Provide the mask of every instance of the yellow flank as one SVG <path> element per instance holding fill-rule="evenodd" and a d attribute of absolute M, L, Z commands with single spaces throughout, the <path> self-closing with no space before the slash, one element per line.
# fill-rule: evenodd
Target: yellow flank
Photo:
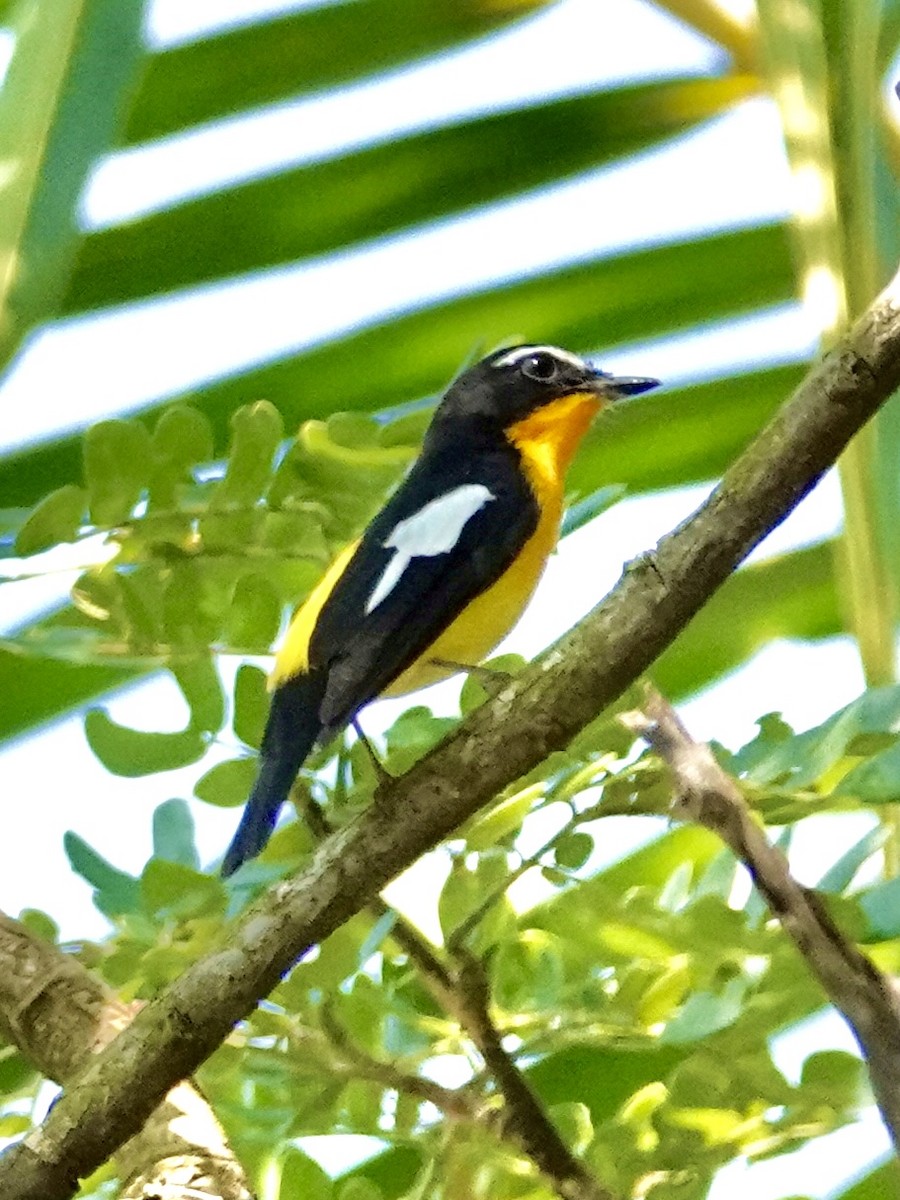
<path fill-rule="evenodd" d="M 289 679 L 309 669 L 309 643 L 322 607 L 349 562 L 359 543 L 358 539 L 349 544 L 332 563 L 322 578 L 293 617 L 282 646 L 276 656 L 274 668 L 269 677 L 268 686 L 271 691 Z"/>
<path fill-rule="evenodd" d="M 522 468 L 538 502 L 541 516 L 536 530 L 506 572 L 491 587 L 473 600 L 423 654 L 381 694 L 396 697 L 454 675 L 453 668 L 436 666 L 434 659 L 471 666 L 483 661 L 519 620 L 533 593 L 558 539 L 564 490 L 564 474 L 601 403 L 593 393 L 579 393 L 553 401 L 507 429 L 506 435 L 521 453 Z"/>

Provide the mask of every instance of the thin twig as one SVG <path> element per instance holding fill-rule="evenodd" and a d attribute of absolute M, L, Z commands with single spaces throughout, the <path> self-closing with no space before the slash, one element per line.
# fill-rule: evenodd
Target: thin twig
<path fill-rule="evenodd" d="M 837 927 L 818 895 L 792 878 L 784 854 L 767 840 L 733 780 L 720 768 L 708 746 L 694 741 L 668 702 L 650 688 L 641 713 L 628 714 L 628 727 L 643 735 L 672 771 L 676 794 L 676 811 L 715 832 L 747 867 L 757 887 L 833 1003 L 849 1023 L 867 1061 L 877 1102 L 895 1145 L 900 1150 L 900 996 L 894 982 L 881 972 Z"/>
<path fill-rule="evenodd" d="M 505 1102 L 503 1125 L 518 1141 L 522 1148 L 552 1182 L 556 1192 L 564 1200 L 614 1200 L 613 1195 L 592 1176 L 583 1162 L 574 1155 L 561 1136 L 533 1091 L 527 1079 L 503 1045 L 501 1035 L 491 1019 L 489 987 L 482 963 L 476 956 L 460 951 L 458 956 L 461 963 L 458 989 L 464 1008 L 465 1027 L 499 1087 Z"/>
<path fill-rule="evenodd" d="M 481 1119 L 482 1114 L 475 1095 L 467 1087 L 449 1088 L 425 1077 L 401 1070 L 393 1064 L 379 1060 L 366 1053 L 353 1041 L 337 1019 L 331 1005 L 325 1004 L 322 1009 L 321 1022 L 330 1047 L 345 1061 L 337 1063 L 337 1069 L 345 1071 L 348 1076 L 370 1080 L 384 1087 L 411 1096 L 417 1100 L 430 1103 L 447 1117 L 457 1120 L 476 1121 Z M 302 1044 L 302 1037 L 297 1039 L 298 1046 Z"/>
<path fill-rule="evenodd" d="M 564 1142 L 512 1057 L 503 1049 L 501 1037 L 490 1019 L 487 984 L 475 959 L 461 948 L 453 956 L 464 968 L 453 972 L 428 939 L 402 914 L 391 908 L 381 897 L 375 897 L 368 907 L 377 920 L 389 914 L 394 918 L 389 935 L 414 963 L 427 990 L 470 1038 L 494 1079 L 505 1104 L 497 1130 L 514 1141 L 517 1148 L 532 1158 L 562 1200 L 613 1200 L 611 1194 L 602 1189 Z M 327 1033 L 344 1053 L 354 1053 L 362 1071 L 373 1070 L 373 1062 L 353 1047 L 326 1007 L 323 1016 Z M 303 808 L 317 838 L 326 835 L 327 820 L 318 806 L 308 804 Z M 471 1108 L 464 1114 L 451 1106 L 462 1093 L 441 1091 L 442 1099 L 432 1099 L 436 1106 L 454 1115 L 475 1116 Z M 374 1078 L 387 1083 L 384 1064 L 376 1064 Z M 402 1089 L 400 1081 L 387 1084 Z M 483 1109 L 481 1116 L 486 1120 L 488 1109 Z"/>
<path fill-rule="evenodd" d="M 461 947 L 454 954 L 458 969 L 454 974 L 442 961 L 429 941 L 400 914 L 396 914 L 391 934 L 419 969 L 423 981 L 437 1001 L 456 1021 L 475 1046 L 498 1089 L 504 1105 L 500 1117 L 499 1132 L 514 1141 L 518 1150 L 527 1154 L 546 1177 L 561 1200 L 613 1200 L 612 1195 L 597 1182 L 565 1143 L 513 1057 L 503 1047 L 501 1035 L 490 1017 L 489 989 L 480 961 Z M 371 908 L 380 914 L 391 910 L 380 900 Z"/>

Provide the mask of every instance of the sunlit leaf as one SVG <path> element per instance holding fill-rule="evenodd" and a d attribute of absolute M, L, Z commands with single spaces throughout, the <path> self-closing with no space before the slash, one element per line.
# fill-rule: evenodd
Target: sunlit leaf
<path fill-rule="evenodd" d="M 99 909 L 110 917 L 134 910 L 138 901 L 139 881 L 132 876 L 114 867 L 77 834 L 70 831 L 64 835 L 63 843 L 65 851 L 74 872 L 86 880 L 95 890 L 95 901 Z"/>
<path fill-rule="evenodd" d="M 609 89 L 478 116 L 251 181 L 94 234 L 85 240 L 65 308 L 71 313 L 188 286 L 320 254 L 540 186 L 638 151 L 720 112 L 755 91 L 754 79 L 726 74 L 712 79 L 687 78 Z"/>
<path fill-rule="evenodd" d="M 247 757 L 223 761 L 213 766 L 194 784 L 194 793 L 199 799 L 219 807 L 235 807 L 246 802 L 255 777 L 257 768 L 255 760 Z"/>
<path fill-rule="evenodd" d="M 102 526 L 114 525 L 127 521 L 149 480 L 150 466 L 150 438 L 144 426 L 133 420 L 109 420 L 94 425 L 86 433 L 84 439 L 84 466 L 92 522 Z"/>
<path fill-rule="evenodd" d="M 65 485 L 44 498 L 35 508 L 19 530 L 15 540 L 15 552 L 23 557 L 40 552 L 60 543 L 74 541 L 84 518 L 87 507 L 87 495 L 84 489 L 73 485 Z"/>
<path fill-rule="evenodd" d="M 155 857 L 183 865 L 195 869 L 199 866 L 199 858 L 194 839 L 194 822 L 188 807 L 183 800 L 174 799 L 165 802 L 157 807 L 153 815 L 153 853 Z"/>
<path fill-rule="evenodd" d="M 126 138 L 134 142 L 175 132 L 193 123 L 220 119 L 239 109 L 253 108 L 301 93 L 356 79 L 423 56 L 447 50 L 460 42 L 483 35 L 506 22 L 539 7 L 541 0 L 522 0 L 510 5 L 481 0 L 432 0 L 425 9 L 415 0 L 359 0 L 352 6 L 341 4 L 315 6 L 264 21 L 254 21 L 159 53 L 151 59 L 129 115 Z"/>
<path fill-rule="evenodd" d="M 91 709 L 85 716 L 85 733 L 90 747 L 106 768 L 114 774 L 129 777 L 136 777 L 185 766 L 198 761 L 206 750 L 206 741 L 201 732 L 190 730 L 173 733 L 149 732 L 131 729 L 112 720 L 103 709 Z"/>

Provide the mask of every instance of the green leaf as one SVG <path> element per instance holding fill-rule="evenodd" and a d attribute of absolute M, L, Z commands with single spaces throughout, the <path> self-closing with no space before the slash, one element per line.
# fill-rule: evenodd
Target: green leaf
<path fill-rule="evenodd" d="M 777 780 L 786 780 L 795 788 L 810 786 L 822 777 L 842 758 L 857 751 L 865 753 L 867 748 L 863 738 L 890 733 L 900 718 L 900 686 L 895 686 L 869 689 L 822 724 L 775 746 L 770 754 L 755 765 L 750 777 L 757 783 L 770 783 Z"/>
<path fill-rule="evenodd" d="M 265 400 L 237 409 L 231 418 L 232 440 L 225 476 L 214 494 L 213 507 L 220 510 L 231 508 L 246 509 L 256 504 L 262 495 L 269 478 L 273 458 L 283 434 L 282 419 L 276 408 Z"/>
<path fill-rule="evenodd" d="M 158 655 L 162 634 L 161 612 L 162 608 L 162 594 L 159 577 L 153 571 L 139 571 L 133 573 L 123 572 L 110 575 L 111 591 L 115 599 L 116 615 L 135 651 Z"/>
<path fill-rule="evenodd" d="M 575 871 L 584 866 L 594 849 L 594 840 L 590 834 L 576 830 L 561 837 L 555 843 L 553 851 L 556 865 L 562 869 Z"/>
<path fill-rule="evenodd" d="M 659 975 L 653 981 L 640 999 L 636 1012 L 637 1017 L 644 1026 L 651 1030 L 670 1019 L 675 1011 L 686 999 L 693 981 L 693 972 L 685 955 L 675 960 Z"/>
<path fill-rule="evenodd" d="M 12 1046 L 4 1046 L 0 1051 L 0 1096 L 10 1096 L 21 1091 L 30 1086 L 38 1079 L 38 1074 L 34 1067 Z"/>
<path fill-rule="evenodd" d="M 483 815 L 475 818 L 465 827 L 466 845 L 472 850 L 483 850 L 492 847 L 518 831 L 527 815 L 538 801 L 544 796 L 545 789 L 543 783 L 538 783 L 522 790 L 502 801 Z"/>
<path fill-rule="evenodd" d="M 582 527 L 599 515 L 613 506 L 626 494 L 626 488 L 621 484 L 614 484 L 596 489 L 593 493 L 577 503 L 567 508 L 561 526 L 560 536 L 564 537 Z"/>
<path fill-rule="evenodd" d="M 719 992 L 697 991 L 690 995 L 680 1011 L 666 1027 L 661 1036 L 666 1044 L 678 1044 L 703 1040 L 735 1023 L 740 1016 L 744 1005 L 748 982 L 745 978 L 737 977 L 726 983 Z"/>
<path fill-rule="evenodd" d="M 227 896 L 224 884 L 217 876 L 204 874 L 182 863 L 153 857 L 144 869 L 140 881 L 141 906 L 150 914 L 157 917 L 175 917 L 182 919 L 224 914 Z"/>
<path fill-rule="evenodd" d="M 757 84 L 747 76 L 725 75 L 713 78 L 682 78 L 596 91 L 471 118 L 249 181 L 89 236 L 84 243 L 66 303 L 66 312 L 73 313 L 291 262 L 457 213 L 575 175 L 655 144 L 723 111 L 752 93 Z"/>
<path fill-rule="evenodd" d="M 331 557 L 328 544 L 323 533 L 321 519 L 305 511 L 274 511 L 270 508 L 265 515 L 260 533 L 260 542 L 264 546 L 296 559 L 308 558 L 312 563 L 326 565 Z"/>
<path fill-rule="evenodd" d="M 151 461 L 150 437 L 145 427 L 138 420 L 106 420 L 90 427 L 84 436 L 84 469 L 89 497 L 91 520 L 99 526 L 114 526 L 125 522 L 131 517 L 133 510 L 149 480 Z"/>
<path fill-rule="evenodd" d="M 5 1114 L 0 1116 L 0 1138 L 5 1139 L 15 1137 L 26 1132 L 32 1128 L 32 1122 L 29 1117 L 24 1115 Z"/>
<path fill-rule="evenodd" d="M 245 745 L 258 750 L 261 743 L 270 704 L 265 672 L 259 668 L 248 664 L 242 664 L 238 669 L 235 680 L 233 710 L 233 726 L 235 734 Z"/>
<path fill-rule="evenodd" d="M 420 1170 L 423 1160 L 418 1148 L 406 1144 L 400 1145 L 395 1144 L 345 1175 L 345 1181 L 361 1182 L 378 1187 L 383 1196 L 393 1198 L 403 1196 L 405 1200 L 425 1200 L 428 1194 L 417 1190 L 417 1180 L 421 1184 Z"/>
<path fill-rule="evenodd" d="M 402 713 L 386 733 L 386 740 L 390 767 L 395 773 L 402 774 L 424 755 L 458 724 L 455 719 L 435 717 L 429 708 L 419 704 Z"/>
<path fill-rule="evenodd" d="M 278 592 L 267 578 L 259 574 L 246 574 L 238 579 L 226 618 L 224 637 L 229 648 L 250 651 L 267 651 L 278 634 L 281 622 L 282 607 Z"/>
<path fill-rule="evenodd" d="M 896 742 L 893 746 L 867 759 L 847 772 L 840 781 L 834 790 L 835 795 L 853 796 L 866 803 L 875 804 L 895 803 L 900 800 L 900 742 Z"/>
<path fill-rule="evenodd" d="M 890 1159 L 858 1179 L 845 1190 L 834 1196 L 834 1200 L 881 1200 L 890 1195 L 896 1184 L 896 1160 L 892 1154 Z"/>
<path fill-rule="evenodd" d="M 594 1131 L 589 1108 L 584 1104 L 577 1102 L 569 1102 L 551 1107 L 549 1116 L 566 1143 L 576 1155 L 583 1155 L 593 1139 Z"/>
<path fill-rule="evenodd" d="M 192 561 L 175 561 L 163 578 L 164 590 L 160 607 L 164 630 L 169 644 L 197 655 L 207 652 L 210 643 L 218 639 L 227 601 L 227 586 L 207 558 L 203 563 Z"/>
<path fill-rule="evenodd" d="M 211 425 L 206 417 L 191 406 L 180 404 L 167 408 L 159 418 L 153 432 L 153 461 L 149 487 L 150 510 L 157 516 L 159 510 L 171 510 L 177 508 L 180 492 L 193 480 L 192 469 L 210 459 L 213 453 L 213 437 Z M 179 522 L 173 520 L 173 528 L 178 531 L 177 541 L 181 542 L 185 535 Z"/>
<path fill-rule="evenodd" d="M 196 732 L 218 732 L 225 720 L 225 695 L 221 680 L 211 655 L 205 655 L 175 660 L 171 666 L 171 671 L 183 694 L 190 710 L 190 730 Z"/>
<path fill-rule="evenodd" d="M 545 1104 L 552 1105 L 575 1101 L 586 1105 L 596 1130 L 603 1122 L 614 1117 L 628 1100 L 645 1086 L 665 1078 L 687 1055 L 685 1048 L 640 1045 L 629 1049 L 615 1045 L 592 1043 L 555 1051 L 528 1069 L 527 1076 Z"/>
<path fill-rule="evenodd" d="M 359 968 L 363 968 L 372 956 L 378 952 L 397 924 L 399 915 L 392 909 L 387 909 L 372 925 L 368 934 L 360 947 L 359 954 Z"/>
<path fill-rule="evenodd" d="M 19 531 L 15 541 L 15 552 L 23 557 L 49 549 L 60 543 L 75 541 L 87 509 L 87 494 L 83 488 L 67 484 L 46 496 L 33 510 Z"/>
<path fill-rule="evenodd" d="M 26 908 L 20 912 L 18 919 L 29 931 L 51 944 L 57 944 L 59 937 L 59 930 L 58 926 L 52 917 L 41 910 Z"/>
<path fill-rule="evenodd" d="M 859 940 L 870 942 L 888 941 L 900 935 L 900 878 L 895 878 L 875 885 L 861 892 L 852 898 L 861 911 L 866 921 L 865 931 L 855 931 Z"/>
<path fill-rule="evenodd" d="M 134 877 L 114 867 L 77 834 L 68 830 L 64 835 L 63 845 L 73 871 L 87 881 L 95 890 L 94 901 L 100 911 L 111 917 L 135 911 L 139 895 L 139 881 Z"/>
<path fill-rule="evenodd" d="M 462 924 L 484 905 L 489 904 L 478 920 L 478 945 L 485 949 L 510 937 L 513 913 L 503 887 L 508 874 L 505 852 L 487 851 L 479 854 L 475 865 L 467 865 L 458 859 L 454 859 L 451 871 L 442 888 L 438 900 L 438 915 L 445 942 L 449 942 Z"/>
<path fill-rule="evenodd" d="M 177 863 L 196 870 L 199 866 L 199 858 L 194 838 L 194 822 L 188 805 L 181 799 L 173 799 L 163 803 L 156 808 L 153 815 L 153 853 L 154 857 Z"/>
<path fill-rule="evenodd" d="M 309 992 L 317 990 L 326 995 L 335 992 L 344 981 L 356 974 L 360 967 L 360 951 L 371 930 L 371 921 L 367 914 L 358 914 L 326 938 L 312 955 L 299 962 L 288 978 L 280 987 L 279 994 L 284 990 L 287 1007 L 301 1011 L 308 1001 Z"/>
<path fill-rule="evenodd" d="M 218 763 L 203 775 L 194 785 L 194 793 L 198 799 L 218 807 L 238 807 L 246 802 L 255 779 L 257 768 L 256 760 L 249 756 Z"/>
<path fill-rule="evenodd" d="M 375 1184 L 361 1177 L 359 1178 L 350 1178 L 339 1184 L 337 1194 L 338 1200 L 383 1200 L 384 1194 Z"/>
<path fill-rule="evenodd" d="M 837 1108 L 858 1108 L 865 1103 L 869 1095 L 865 1065 L 858 1057 L 843 1051 L 828 1050 L 813 1053 L 804 1061 L 800 1083 L 804 1091 L 813 1093 L 818 1102 Z"/>
<path fill-rule="evenodd" d="M 139 731 L 125 727 L 112 720 L 104 710 L 95 708 L 88 711 L 85 717 L 85 734 L 92 751 L 108 770 L 114 774 L 127 777 L 136 777 L 179 768 L 198 761 L 206 751 L 206 740 L 201 732 L 192 730 L 176 733 L 163 733 Z"/>
<path fill-rule="evenodd" d="M 525 929 L 515 940 L 501 942 L 491 962 L 492 993 L 496 1003 L 510 1013 L 545 1011 L 558 1004 L 565 977 L 563 956 L 555 938 L 544 931 L 536 929 Z"/>
<path fill-rule="evenodd" d="M 431 0 L 425 8 L 416 0 L 355 0 L 354 5 L 337 4 L 317 6 L 273 18 L 267 15 L 234 28 L 157 53 L 151 59 L 133 103 L 125 133 L 126 140 L 138 142 L 181 131 L 185 125 L 218 120 L 240 110 L 256 108 L 294 96 L 362 78 L 451 48 L 462 42 L 479 37 L 540 6 L 543 0 L 526 0 L 503 6 L 476 0 Z"/>
<path fill-rule="evenodd" d="M 305 1200 L 329 1200 L 332 1192 L 332 1183 L 328 1176 L 315 1162 L 296 1147 L 290 1147 L 283 1156 L 280 1165 L 280 1187 L 278 1193 L 278 1200 L 297 1200 L 301 1197 Z"/>
<path fill-rule="evenodd" d="M 184 404 L 168 406 L 161 414 L 153 431 L 153 448 L 155 456 L 185 472 L 197 465 L 207 462 L 212 458 L 214 446 L 212 429 L 207 418 L 194 407 Z"/>
<path fill-rule="evenodd" d="M 339 1025 L 344 1028 L 355 1045 L 370 1055 L 377 1056 L 381 1051 L 384 1038 L 384 1022 L 386 1015 L 386 992 L 364 973 L 356 974 L 349 991 L 340 993 L 335 998 L 335 1011 Z"/>
<path fill-rule="evenodd" d="M 109 150 L 134 79 L 142 49 L 142 5 L 118 0 L 60 0 L 52 5 L 17 4 L 7 15 L 15 38 L 14 51 L 0 94 L 0 161 L 15 165 L 0 191 L 0 261 L 7 265 L 0 283 L 0 308 L 4 315 L 0 345 L 0 363 L 5 365 L 30 328 L 57 315 L 81 237 L 77 213 L 78 203 L 95 160 Z M 61 403 L 65 404 L 65 381 L 60 379 Z"/>
<path fill-rule="evenodd" d="M 877 826 L 869 831 L 845 852 L 825 873 L 816 885 L 817 890 L 837 894 L 844 892 L 850 885 L 861 866 L 874 854 L 880 850 L 889 836 L 888 831 L 882 826 Z"/>

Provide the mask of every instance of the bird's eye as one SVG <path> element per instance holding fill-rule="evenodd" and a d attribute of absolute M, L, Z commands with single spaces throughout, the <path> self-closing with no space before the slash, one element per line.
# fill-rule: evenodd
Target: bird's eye
<path fill-rule="evenodd" d="M 539 352 L 524 358 L 521 362 L 521 370 L 523 374 L 532 379 L 542 382 L 549 382 L 556 376 L 559 366 L 558 362 L 554 356 L 545 352 Z"/>

